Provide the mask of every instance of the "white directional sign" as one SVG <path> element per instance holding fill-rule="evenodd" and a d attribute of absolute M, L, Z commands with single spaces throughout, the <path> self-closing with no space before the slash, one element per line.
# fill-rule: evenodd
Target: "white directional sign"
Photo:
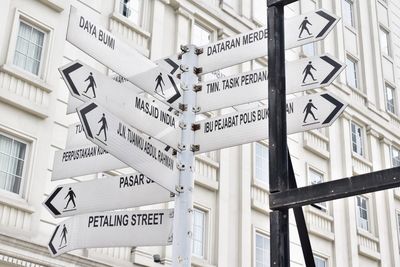
<path fill-rule="evenodd" d="M 135 85 L 130 82 L 125 78 L 117 74 L 113 74 L 115 75 L 107 76 L 109 77 L 115 81 L 126 87 L 133 93 L 139 94 L 143 94 L 143 91 Z M 71 114 L 76 112 L 76 109 L 84 103 L 80 100 L 70 95 L 67 106 L 67 113 L 65 114 Z M 88 86 L 90 84 L 86 81 Z"/>
<path fill-rule="evenodd" d="M 67 140 L 65 148 L 67 149 L 77 147 L 89 145 L 93 145 L 93 143 L 87 139 L 83 130 L 83 128 L 80 122 L 70 125 L 69 125 L 68 129 Z"/>
<path fill-rule="evenodd" d="M 129 166 L 142 173 L 154 181 L 174 193 L 176 188 L 179 183 L 179 172 L 177 168 L 177 161 L 175 157 L 171 152 L 171 149 L 167 149 L 163 143 L 140 132 L 117 117 L 104 108 L 92 101 L 78 109 L 78 114 L 84 129 L 87 138 L 99 146 L 105 149 L 111 154 L 125 163 Z"/>
<path fill-rule="evenodd" d="M 117 176 L 109 176 L 105 178 L 83 182 L 59 185 L 43 203 L 50 213 L 56 218 L 69 216 L 86 213 L 130 208 L 135 207 L 172 201 L 173 197 L 170 192 L 139 172 Z"/>
<path fill-rule="evenodd" d="M 226 77 L 221 79 L 204 82 L 200 84 L 202 90 L 197 92 L 197 105 L 200 109 L 200 112 L 204 112 L 252 102 L 262 100 L 268 98 L 268 79 L 267 68 L 263 68 Z M 330 55 L 324 55 L 290 62 L 286 63 L 286 93 L 289 94 L 312 89 L 318 88 L 329 85 L 339 74 L 345 67 L 345 65 Z"/>
<path fill-rule="evenodd" d="M 53 181 L 79 176 L 102 172 L 116 169 L 125 168 L 126 164 L 121 161 L 110 154 L 104 149 L 95 145 L 91 144 L 82 146 L 74 147 L 63 150 L 59 150 L 55 152 L 51 181 Z"/>
<path fill-rule="evenodd" d="M 67 40 L 74 45 L 100 62 L 121 75 L 142 89 L 152 94 L 158 95 L 159 99 L 172 106 L 177 107 L 177 103 L 171 104 L 171 95 L 175 97 L 180 94 L 178 87 L 179 82 L 174 75 L 160 67 L 147 58 L 140 54 L 133 48 L 119 39 L 107 30 L 93 18 L 86 14 L 80 13 L 76 8 L 71 7 L 67 33 Z M 146 81 L 141 80 L 146 78 Z"/>
<path fill-rule="evenodd" d="M 203 120 L 198 122 L 199 128 L 195 133 L 196 144 L 200 146 L 197 153 L 201 153 L 214 150 L 252 142 L 262 140 L 268 138 L 268 109 L 265 105 L 251 110 L 236 112 L 214 118 Z M 343 111 L 348 104 L 329 93 L 320 93 L 287 100 L 286 108 L 287 114 L 287 133 L 289 134 L 330 126 Z"/>
<path fill-rule="evenodd" d="M 52 256 L 56 256 L 72 250 L 83 248 L 120 247 L 147 246 L 159 246 L 170 245 L 172 242 L 173 218 L 173 209 L 166 209 L 162 210 L 146 210 L 94 213 L 74 216 L 64 221 L 57 225 L 54 232 L 49 241 L 48 248 Z"/>
<path fill-rule="evenodd" d="M 178 150 L 178 143 L 181 139 L 181 130 L 179 126 L 180 118 L 165 108 L 133 92 L 129 88 L 88 66 L 78 61 L 73 61 L 59 69 L 61 74 L 69 89 L 72 96 L 81 100 L 82 103 L 93 99 L 101 105 L 106 107 L 111 112 L 134 127 L 147 134 L 154 137 L 171 146 Z"/>
<path fill-rule="evenodd" d="M 203 53 L 199 55 L 199 59 L 198 66 L 202 67 L 202 73 L 206 73 L 210 72 L 237 64 L 260 57 L 267 56 L 267 39 L 268 35 L 267 26 L 218 41 L 214 43 L 203 46 Z M 306 14 L 285 20 L 285 29 L 290 29 L 285 31 L 285 48 L 288 49 L 324 39 L 337 23 L 339 19 L 335 16 L 321 9 Z"/>

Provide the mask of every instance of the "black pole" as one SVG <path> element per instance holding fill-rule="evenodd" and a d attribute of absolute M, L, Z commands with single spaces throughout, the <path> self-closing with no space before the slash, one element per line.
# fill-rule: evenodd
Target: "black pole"
<path fill-rule="evenodd" d="M 284 26 L 284 4 L 270 5 L 268 0 L 268 72 L 269 74 L 268 85 L 269 124 L 269 158 L 270 190 L 271 194 L 288 190 L 288 169 L 287 146 L 286 107 L 285 68 Z M 290 267 L 289 238 L 289 230 L 288 209 L 273 210 L 270 214 L 271 256 L 271 266 Z"/>
<path fill-rule="evenodd" d="M 293 209 L 293 210 L 298 231 L 300 241 L 302 249 L 304 260 L 307 267 L 315 267 L 315 263 L 313 254 L 311 244 L 308 233 L 305 219 L 302 207 L 297 207 Z M 289 181 L 289 187 L 292 189 L 297 188 L 297 184 L 291 159 L 290 154 L 288 148 L 288 159 Z"/>

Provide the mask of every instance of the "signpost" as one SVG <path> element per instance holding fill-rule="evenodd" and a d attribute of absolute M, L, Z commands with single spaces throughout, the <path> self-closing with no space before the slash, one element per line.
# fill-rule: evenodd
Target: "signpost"
<path fill-rule="evenodd" d="M 91 213 L 72 217 L 64 221 L 57 225 L 48 245 L 49 250 L 52 256 L 57 256 L 63 253 L 76 249 L 82 248 L 105 247 L 120 247 L 169 245 L 172 243 L 173 209 L 166 209 L 162 210 L 145 210 L 129 211 L 113 212 Z"/>
<path fill-rule="evenodd" d="M 82 182 L 66 184 L 57 186 L 47 199 L 43 203 L 49 212 L 56 218 L 76 215 L 86 213 L 112 210 L 129 208 L 172 201 L 173 197 L 170 192 L 163 188 L 147 177 L 140 173 L 133 173 L 117 176 L 109 176 L 105 178 Z"/>
<path fill-rule="evenodd" d="M 169 105 L 177 108 L 177 102 L 172 106 L 171 94 L 175 97 L 180 94 L 177 85 L 179 83 L 177 79 L 167 71 L 140 54 L 134 49 L 116 37 L 102 26 L 93 18 L 85 14 L 80 13 L 76 8 L 71 7 L 67 33 L 67 40 L 74 45 L 106 66 L 118 73 L 143 90 L 152 94 L 156 93 L 159 97 L 158 99 Z"/>
<path fill-rule="evenodd" d="M 245 111 L 231 113 L 217 117 L 199 121 L 196 127 L 195 138 L 196 142 L 199 147 L 198 153 L 203 153 L 209 151 L 261 140 L 268 138 L 268 119 L 270 115 L 267 107 L 263 106 Z M 287 133 L 290 134 L 330 126 L 343 111 L 347 105 L 346 103 L 329 93 L 321 93 L 301 97 L 288 100 L 286 104 L 286 113 L 288 117 Z"/>
<path fill-rule="evenodd" d="M 197 107 L 200 108 L 200 112 L 205 112 L 228 107 L 267 99 L 268 95 L 265 88 L 268 88 L 268 75 L 267 68 L 262 68 L 247 72 L 241 73 L 215 80 L 205 82 L 198 84 L 197 101 Z M 330 55 L 326 54 L 325 55 L 293 61 L 286 64 L 286 73 L 290 73 L 290 79 L 286 80 L 287 95 L 289 94 L 322 87 L 330 85 L 345 67 L 345 65 Z"/>
<path fill-rule="evenodd" d="M 166 150 L 166 146 L 155 139 L 145 135 L 121 120 L 104 108 L 92 101 L 90 101 L 85 105 L 78 109 L 78 114 L 84 129 L 87 138 L 100 147 L 107 150 L 111 154 L 133 168 L 142 173 L 160 185 L 172 192 L 176 192 L 176 187 L 179 183 L 178 179 L 179 167 L 175 157 L 170 150 Z"/>
<path fill-rule="evenodd" d="M 110 154 L 103 148 L 92 144 L 86 145 L 55 151 L 51 180 L 53 181 L 79 176 L 102 172 L 116 169 L 125 168 L 126 164 L 121 161 Z"/>
<path fill-rule="evenodd" d="M 267 27 L 262 27 L 251 31 L 218 41 L 214 43 L 203 46 L 203 53 L 199 57 L 199 64 L 202 68 L 202 73 L 207 73 L 257 58 L 267 56 L 267 43 L 268 32 Z M 329 32 L 334 28 L 339 19 L 335 16 L 322 9 L 302 15 L 290 18 L 285 21 L 285 27 L 298 30 L 285 32 L 285 48 L 288 49 L 300 46 L 309 43 L 324 39 Z"/>
<path fill-rule="evenodd" d="M 61 74 L 67 85 L 72 96 L 82 101 L 82 103 L 87 102 L 93 99 L 101 105 L 107 107 L 108 110 L 137 129 L 144 132 L 177 149 L 181 134 L 181 130 L 179 126 L 180 118 L 162 106 L 137 94 L 129 88 L 113 80 L 109 77 L 101 73 L 79 61 L 73 61 L 59 69 Z"/>

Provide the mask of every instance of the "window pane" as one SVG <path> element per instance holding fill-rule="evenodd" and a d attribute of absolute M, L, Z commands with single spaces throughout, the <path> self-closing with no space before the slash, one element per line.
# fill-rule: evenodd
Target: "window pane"
<path fill-rule="evenodd" d="M 362 156 L 364 155 L 363 142 L 363 135 L 362 128 L 359 126 L 353 123 L 352 123 L 351 127 L 352 133 L 352 151 Z"/>
<path fill-rule="evenodd" d="M 264 183 L 268 186 L 269 180 L 269 175 L 268 177 L 269 171 L 268 163 L 269 157 L 268 156 L 269 150 L 268 152 L 268 147 L 260 143 L 256 143 L 255 146 L 255 151 L 256 149 L 255 156 L 255 174 L 256 178 Z"/>
<path fill-rule="evenodd" d="M 42 50 L 44 39 L 44 33 L 20 21 L 20 25 L 15 51 L 13 63 L 23 69 L 36 75 L 38 75 L 39 71 L 41 58 L 42 54 Z"/>
<path fill-rule="evenodd" d="M 386 86 L 386 103 L 387 111 L 392 112 L 390 113 L 395 113 L 395 104 L 394 89 L 391 87 L 387 85 Z"/>
<path fill-rule="evenodd" d="M 355 61 L 351 59 L 347 58 L 346 60 L 347 68 L 346 66 L 346 71 L 347 85 L 348 85 L 353 88 L 357 88 L 358 87 L 357 72 L 357 66 Z"/>
<path fill-rule="evenodd" d="M 400 166 L 400 151 L 394 147 L 392 147 L 392 165 L 393 167 L 397 167 Z"/>
<path fill-rule="evenodd" d="M 389 33 L 385 30 L 381 28 L 379 33 L 380 37 L 380 46 L 382 54 L 389 55 L 390 57 L 389 40 Z"/>
<path fill-rule="evenodd" d="M 368 199 L 364 197 L 358 196 L 357 197 L 357 214 L 358 226 L 363 229 L 368 231 L 369 230 L 368 221 Z"/>
<path fill-rule="evenodd" d="M 256 240 L 255 255 L 256 259 L 255 257 L 256 266 L 259 267 L 266 267 L 270 266 L 270 242 L 269 238 L 264 235 L 257 233 L 255 238 Z"/>
<path fill-rule="evenodd" d="M 324 267 L 328 266 L 325 264 L 327 263 L 326 259 L 321 258 L 316 256 L 314 256 L 315 266 L 316 267 Z"/>
<path fill-rule="evenodd" d="M 131 21 L 136 24 L 139 24 L 140 20 L 141 9 L 142 5 L 142 0 L 121 0 L 120 3 L 120 13 Z"/>
<path fill-rule="evenodd" d="M 197 209 L 194 209 L 193 220 L 193 248 L 192 253 L 197 256 L 200 257 L 204 257 L 205 232 L 205 212 L 202 211 Z"/>
<path fill-rule="evenodd" d="M 343 17 L 344 23 L 350 26 L 355 26 L 354 19 L 353 8 L 353 4 L 352 0 L 342 0 Z"/>
<path fill-rule="evenodd" d="M 23 171 L 24 171 L 24 163 L 26 151 L 26 144 L 20 142 L 0 134 L 0 188 L 9 191 L 16 193 L 20 193 L 19 192 L 21 188 Z"/>

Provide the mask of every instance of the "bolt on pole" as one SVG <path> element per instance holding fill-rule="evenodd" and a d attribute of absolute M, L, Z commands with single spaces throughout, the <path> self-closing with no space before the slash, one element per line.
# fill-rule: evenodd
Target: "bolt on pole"
<path fill-rule="evenodd" d="M 180 185 L 177 191 L 181 193 L 176 195 L 175 201 L 174 220 L 172 262 L 172 266 L 177 267 L 191 267 L 193 223 L 193 201 L 194 179 L 194 153 L 192 150 L 194 143 L 194 132 L 191 128 L 195 121 L 196 92 L 194 91 L 194 87 L 198 82 L 198 77 L 195 72 L 198 60 L 198 56 L 196 53 L 196 47 L 192 45 L 186 46 L 182 46 L 181 85 L 183 92 L 183 102 L 181 106 L 182 112 L 182 123 L 180 123 L 182 130 L 182 136 L 180 145 L 181 151 L 178 155 L 178 160 L 180 164 Z"/>
<path fill-rule="evenodd" d="M 268 15 L 267 21 L 268 33 L 268 69 L 269 77 L 268 82 L 269 130 L 269 158 L 270 190 L 271 194 L 288 190 L 289 186 L 287 147 L 286 105 L 285 70 L 284 22 L 284 6 L 282 3 L 273 5 L 268 0 L 268 7 L 267 11 Z M 271 266 L 288 267 L 290 263 L 289 240 L 289 226 L 288 209 L 274 210 L 270 213 Z"/>

